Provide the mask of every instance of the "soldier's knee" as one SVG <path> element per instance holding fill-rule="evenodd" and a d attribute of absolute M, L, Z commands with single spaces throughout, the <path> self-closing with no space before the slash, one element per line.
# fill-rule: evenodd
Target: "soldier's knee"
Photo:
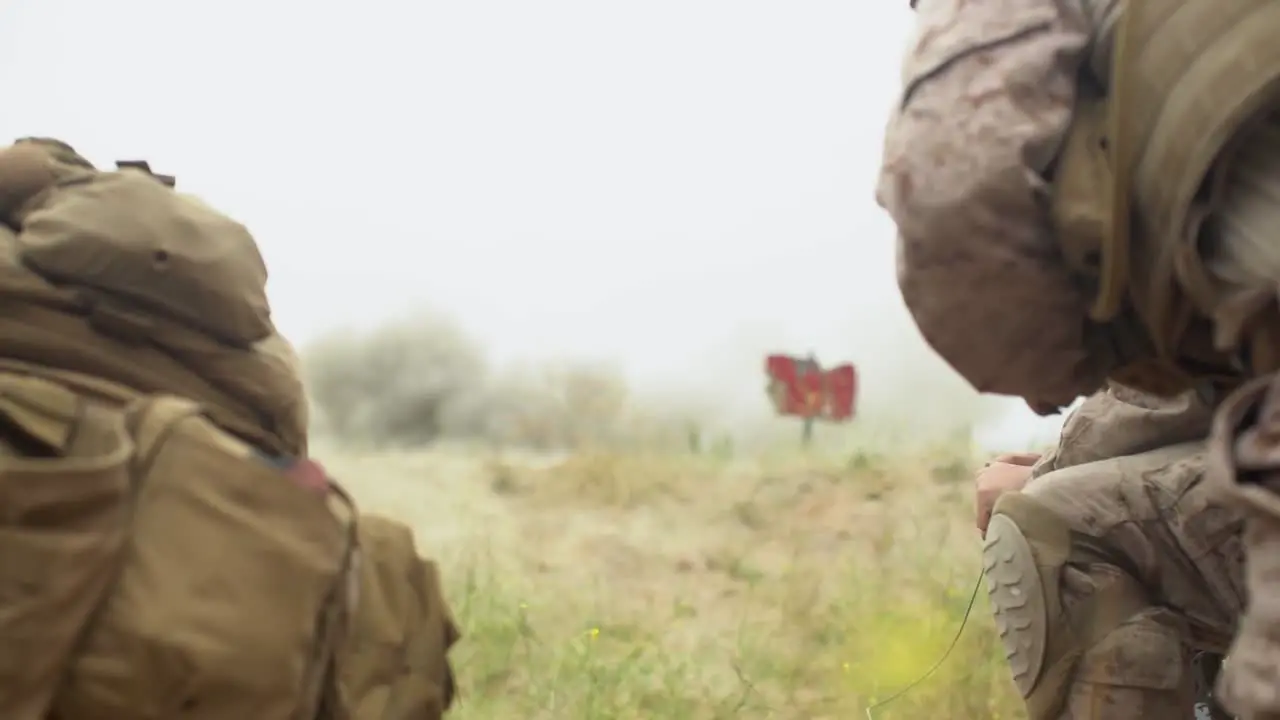
<path fill-rule="evenodd" d="M 1083 598 L 1070 598 L 1069 612 L 1065 612 L 1063 578 L 1069 564 L 1083 559 L 1068 524 L 1056 513 L 1028 495 L 1007 495 L 997 505 L 988 529 L 983 554 L 988 590 L 996 623 L 1016 686 L 1026 701 L 1031 718 L 1038 720 L 1061 717 L 1084 656 L 1100 647 L 1149 608 L 1144 594 L 1135 581 L 1120 573 L 1109 574 Z"/>
<path fill-rule="evenodd" d="M 1073 719 L 1104 720 L 1120 719 L 1153 720 L 1188 716 L 1193 710 L 1194 686 L 1181 636 L 1177 628 L 1162 620 L 1166 610 L 1151 608 L 1129 619 L 1083 653 L 1067 687 L 1065 717 Z"/>

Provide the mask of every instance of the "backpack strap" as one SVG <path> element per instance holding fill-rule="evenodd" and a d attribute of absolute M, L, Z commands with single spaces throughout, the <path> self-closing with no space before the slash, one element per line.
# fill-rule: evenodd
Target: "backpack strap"
<path fill-rule="evenodd" d="M 145 475 L 159 449 L 170 434 L 182 421 L 203 414 L 198 403 L 173 396 L 149 396 L 133 402 L 126 410 L 126 427 L 135 441 L 135 452 L 133 465 L 134 477 L 139 478 Z"/>
<path fill-rule="evenodd" d="M 33 440 L 60 454 L 72 444 L 77 420 L 84 414 L 79 398 L 72 392 L 53 383 L 33 377 L 7 374 L 0 377 L 0 414 L 19 430 Z"/>
<path fill-rule="evenodd" d="M 1104 255 L 1103 272 L 1119 285 L 1130 285 L 1133 301 L 1144 316 L 1160 357 L 1171 357 L 1186 329 L 1192 298 L 1180 298 L 1176 288 L 1193 283 L 1202 271 L 1195 224 L 1201 218 L 1195 207 L 1204 201 L 1211 168 L 1241 130 L 1280 97 L 1280 44 L 1274 41 L 1280 26 L 1280 5 L 1271 0 L 1130 0 L 1118 22 L 1113 53 L 1110 129 L 1115 175 L 1109 252 Z"/>

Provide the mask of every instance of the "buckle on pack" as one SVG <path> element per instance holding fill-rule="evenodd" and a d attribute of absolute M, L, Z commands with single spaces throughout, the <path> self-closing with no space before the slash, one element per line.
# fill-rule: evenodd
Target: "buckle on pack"
<path fill-rule="evenodd" d="M 128 169 L 141 171 L 153 177 L 168 187 L 172 188 L 176 188 L 176 177 L 171 175 L 167 175 L 155 173 L 151 168 L 148 162 L 144 160 L 121 160 L 116 162 L 117 170 L 123 170 Z"/>

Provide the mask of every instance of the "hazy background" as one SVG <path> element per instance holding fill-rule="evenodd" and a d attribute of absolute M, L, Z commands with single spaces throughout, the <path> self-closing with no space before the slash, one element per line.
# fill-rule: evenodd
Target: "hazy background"
<path fill-rule="evenodd" d="M 506 0 L 315 2 L 271 0 L 9 0 L 0 7 L 0 79 L 8 99 L 0 116 L 0 139 L 35 134 L 64 138 L 98 163 L 138 156 L 248 224 L 260 241 L 272 273 L 271 291 L 279 326 L 295 341 L 305 343 L 336 327 L 373 325 L 414 311 L 443 314 L 467 329 L 497 362 L 572 357 L 619 363 L 636 388 L 691 389 L 731 413 L 764 413 L 761 353 L 814 351 L 825 362 L 854 361 L 862 374 L 862 423 L 909 424 L 928 432 L 975 419 L 982 444 L 1010 448 L 1052 436 L 1056 421 L 1038 421 L 1015 402 L 976 398 L 924 347 L 905 315 L 893 280 L 893 227 L 872 200 L 883 123 L 899 86 L 897 67 L 913 21 L 907 2 L 699 0 Z"/>

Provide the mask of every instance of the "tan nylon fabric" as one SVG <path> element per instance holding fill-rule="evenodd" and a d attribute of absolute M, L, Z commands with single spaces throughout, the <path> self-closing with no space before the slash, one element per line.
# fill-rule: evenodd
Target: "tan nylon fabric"
<path fill-rule="evenodd" d="M 1116 216 L 1113 241 L 1122 248 L 1133 224 L 1130 282 L 1133 300 L 1149 326 L 1158 351 L 1167 356 L 1176 348 L 1192 308 L 1174 283 L 1194 289 L 1205 286 L 1196 240 L 1203 215 L 1196 206 L 1211 167 L 1247 123 L 1277 99 L 1280 82 L 1280 46 L 1273 41 L 1280 31 L 1280 6 L 1269 0 L 1130 0 L 1117 39 L 1112 91 L 1118 103 L 1112 121 L 1116 158 Z"/>
<path fill-rule="evenodd" d="M 1280 362 L 1280 336 L 1264 337 L 1252 324 L 1263 310 L 1275 311 L 1272 294 L 1226 297 L 1221 283 L 1205 266 L 1201 238 L 1217 202 L 1224 198 L 1221 165 L 1250 123 L 1280 97 L 1280 48 L 1271 40 L 1280 29 L 1280 7 L 1267 0 L 1133 0 L 1127 3 L 1113 34 L 1099 40 L 1111 44 L 1114 61 L 1103 100 L 1083 92 L 1054 177 L 1053 220 L 1067 260 L 1095 290 L 1092 317 L 1124 327 L 1134 324 L 1124 314 L 1133 313 L 1140 341 L 1117 353 L 1121 362 L 1111 377 L 1152 393 L 1170 396 L 1190 387 L 1194 378 L 1207 376 L 1228 389 L 1240 379 L 1232 357 L 1242 335 L 1255 334 L 1253 364 L 1267 367 Z"/>
<path fill-rule="evenodd" d="M 8 194 L 0 208 L 13 226 L 20 227 L 19 253 L 26 265 L 57 284 L 94 292 L 95 302 L 170 317 L 183 325 L 198 328 L 225 342 L 244 347 L 273 333 L 265 290 L 267 271 L 252 237 L 241 224 L 138 171 L 95 172 L 56 161 L 40 145 L 20 144 L 0 152 L 0 180 L 19 191 Z"/>
<path fill-rule="evenodd" d="M 455 691 L 446 653 L 458 637 L 432 564 L 418 555 L 407 527 L 374 519 L 359 577 L 350 573 L 356 531 L 349 502 L 335 485 L 329 503 L 304 491 L 275 464 L 280 456 L 305 456 L 308 417 L 296 352 L 270 325 L 261 257 L 245 229 L 197 200 L 173 192 L 171 178 L 151 177 L 140 162 L 120 172 L 98 172 L 69 146 L 51 139 L 31 139 L 0 151 L 0 423 L 0 599 L 0 717 L 17 720 L 140 720 L 258 718 L 265 720 L 345 720 L 350 717 L 415 720 L 441 716 Z M 349 602 L 363 596 L 371 602 L 358 616 Z"/>
<path fill-rule="evenodd" d="M 415 548 L 412 532 L 405 525 L 380 516 L 362 515 L 359 524 L 359 538 L 362 554 L 359 606 L 353 619 L 342 663 L 342 686 L 351 708 L 353 720 L 440 720 L 455 698 L 455 681 L 446 657 L 449 649 L 460 635 L 441 593 L 436 565 L 422 558 Z"/>
<path fill-rule="evenodd" d="M 6 451 L 0 461 L 0 500 L 6 527 L 0 538 L 0 552 L 6 560 L 0 568 L 0 597 L 6 598 L 0 625 L 0 716 L 17 720 L 44 720 L 80 633 L 107 594 L 127 541 L 128 505 L 131 480 L 126 466 L 134 451 L 121 414 L 94 409 L 80 413 L 75 395 L 44 382 L 22 377 L 0 376 L 0 415 L 14 428 L 4 431 Z M 64 516 L 52 528 L 32 522 L 62 508 Z M 74 514 L 65 514 L 65 508 L 77 508 Z"/>
<path fill-rule="evenodd" d="M 189 401 L 162 397 L 123 405 L 30 375 L 0 372 L 0 429 L 7 451 L 0 459 L 0 502 L 5 514 L 4 533 L 0 533 L 0 597 L 5 598 L 0 631 L 0 717 L 15 720 L 142 720 L 256 718 L 267 720 L 329 720 L 318 711 L 330 662 L 346 629 L 341 623 L 355 538 L 352 510 L 337 514 L 323 492 L 300 485 L 248 445 L 218 429 Z"/>
<path fill-rule="evenodd" d="M 1050 215 L 1066 261 L 1089 284 L 1095 286 L 1095 299 L 1089 313 L 1096 320 L 1105 322 L 1113 318 L 1118 308 L 1111 307 L 1114 292 L 1109 288 L 1099 288 L 1103 238 L 1108 236 L 1111 223 L 1111 193 L 1114 183 L 1108 151 L 1107 128 L 1108 106 L 1105 99 L 1082 88 L 1078 97 L 1074 116 L 1053 174 L 1053 202 L 1050 207 Z"/>
<path fill-rule="evenodd" d="M 265 275 L 257 249 L 243 227 L 135 170 L 107 173 L 53 160 L 44 141 L 19 144 L 0 151 L 0 296 L 7 310 L 0 320 L 0 341 L 4 359 L 106 379 L 146 393 L 171 393 L 198 401 L 220 425 L 264 448 L 298 455 L 306 451 L 307 405 L 293 350 L 272 328 L 265 302 Z"/>

